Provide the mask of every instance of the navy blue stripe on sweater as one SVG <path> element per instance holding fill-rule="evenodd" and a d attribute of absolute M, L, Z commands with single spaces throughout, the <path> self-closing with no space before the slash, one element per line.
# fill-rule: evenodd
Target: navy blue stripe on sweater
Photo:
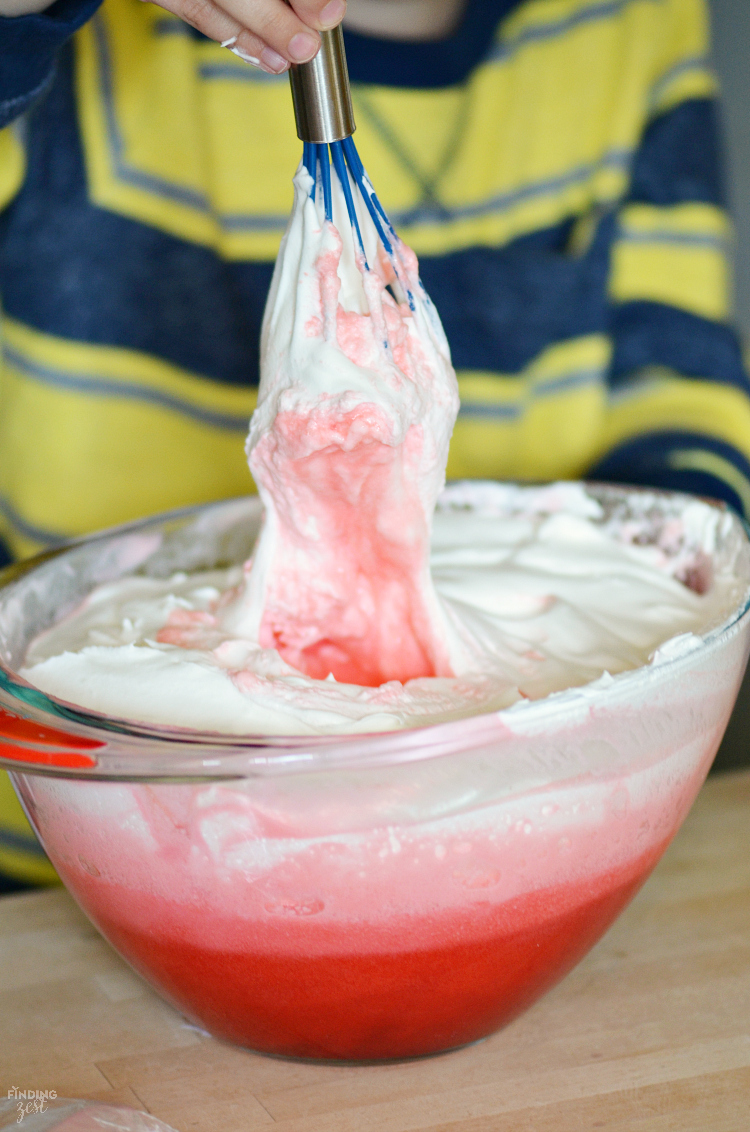
<path fill-rule="evenodd" d="M 491 51 L 499 22 L 520 5 L 521 0 L 467 0 L 463 16 L 453 35 L 443 40 L 425 43 L 403 42 L 364 35 L 347 30 L 344 34 L 349 73 L 352 81 L 404 88 L 436 89 L 461 84 Z"/>
<path fill-rule="evenodd" d="M 657 117 L 645 128 L 632 169 L 629 201 L 665 207 L 688 202 L 702 202 L 724 206 L 726 198 L 717 105 L 715 99 L 690 99 Z"/>
<path fill-rule="evenodd" d="M 750 487 L 750 464 L 744 455 L 728 443 L 699 434 L 674 430 L 654 432 L 629 440 L 612 450 L 588 472 L 587 478 L 684 492 L 721 500 L 727 503 L 741 515 L 748 515 L 747 498 Z M 679 455 L 688 453 L 694 456 L 703 452 L 709 456 L 707 463 L 725 464 L 736 470 L 737 476 L 730 475 L 731 482 L 698 467 L 686 467 Z M 711 457 L 719 458 L 711 462 Z M 701 464 L 698 458 L 694 463 Z"/>
<path fill-rule="evenodd" d="M 445 256 L 420 258 L 421 277 L 441 316 L 457 368 L 494 371 L 507 374 L 518 373 L 543 350 L 554 343 L 584 335 L 607 332 L 609 319 L 606 289 L 610 250 L 615 228 L 613 215 L 606 215 L 599 224 L 596 236 L 585 256 L 571 256 L 567 249 L 572 223 L 570 219 L 550 228 L 539 230 L 499 248 L 470 248 Z"/>
<path fill-rule="evenodd" d="M 48 88 L 52 81 L 57 53 L 70 36 L 91 17 L 100 5 L 101 0 L 58 0 L 41 13 L 26 16 L 0 19 L 0 129 L 26 110 L 28 106 Z"/>
<path fill-rule="evenodd" d="M 706 319 L 689 312 L 654 302 L 634 301 L 615 306 L 612 310 L 610 327 L 614 344 L 609 380 L 614 389 L 626 384 L 631 374 L 650 366 L 666 367 L 683 376 L 711 380 L 734 386 L 750 394 L 750 385 L 736 334 L 728 325 Z"/>

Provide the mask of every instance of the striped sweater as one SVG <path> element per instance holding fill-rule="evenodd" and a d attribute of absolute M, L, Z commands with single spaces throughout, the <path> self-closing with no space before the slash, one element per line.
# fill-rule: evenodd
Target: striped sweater
<path fill-rule="evenodd" d="M 423 280 L 443 318 L 459 380 L 461 408 L 450 451 L 448 476 L 535 479 L 583 476 L 687 490 L 721 498 L 750 515 L 750 385 L 730 322 L 729 223 L 724 209 L 716 133 L 716 87 L 707 60 L 706 14 L 702 0 L 468 0 L 464 19 L 448 41 L 411 45 L 346 33 L 359 153 L 399 231 L 420 257 Z M 291 203 L 291 177 L 299 159 L 287 79 L 256 71 L 159 8 L 126 0 L 59 0 L 41 16 L 0 20 L 0 291 L 3 305 L 0 386 L 0 531 L 10 555 L 23 555 L 93 529 L 176 506 L 244 493 L 251 487 L 242 445 L 257 393 L 259 328 L 272 268 Z M 0 785 L 0 871 L 43 880 L 49 867 L 33 855 L 26 827 Z"/>

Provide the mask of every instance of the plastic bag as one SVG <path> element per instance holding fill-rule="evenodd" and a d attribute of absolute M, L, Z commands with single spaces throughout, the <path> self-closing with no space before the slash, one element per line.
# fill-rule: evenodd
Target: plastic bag
<path fill-rule="evenodd" d="M 18 1096 L 0 1100 L 0 1129 L 18 1128 L 23 1132 L 108 1132 L 176 1132 L 173 1128 L 147 1113 L 122 1105 L 110 1105 L 102 1102 L 56 1097 L 50 1097 L 48 1092 L 37 1091 L 33 1094 L 20 1092 Z"/>

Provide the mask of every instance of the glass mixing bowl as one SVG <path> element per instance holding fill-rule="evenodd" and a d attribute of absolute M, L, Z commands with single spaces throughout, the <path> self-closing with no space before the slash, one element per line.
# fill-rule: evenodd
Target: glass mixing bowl
<path fill-rule="evenodd" d="M 258 1051 L 297 1057 L 355 1061 L 409 1057 L 447 1050 L 481 1038 L 516 1016 L 563 976 L 594 944 L 642 884 L 682 822 L 707 772 L 730 714 L 748 653 L 750 550 L 739 519 L 731 521 L 713 556 L 732 556 L 744 597 L 728 621 L 707 631 L 696 648 L 649 666 L 507 710 L 433 726 L 355 737 L 229 737 L 111 719 L 47 697 L 17 675 L 30 639 L 77 605 L 95 585 L 135 572 L 156 576 L 241 562 L 249 555 L 259 527 L 259 502 L 252 498 L 206 506 L 130 525 L 8 569 L 0 578 L 0 754 L 44 848 L 76 901 L 121 955 L 187 1017 L 217 1036 Z M 627 510 L 629 491 L 610 487 L 588 487 L 606 509 Z M 680 509 L 681 497 L 658 495 L 656 527 Z"/>

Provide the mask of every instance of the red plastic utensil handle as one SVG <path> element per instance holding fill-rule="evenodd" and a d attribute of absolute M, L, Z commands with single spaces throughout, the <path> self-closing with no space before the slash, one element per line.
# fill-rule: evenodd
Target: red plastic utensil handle
<path fill-rule="evenodd" d="M 44 726 L 12 714 L 4 709 L 0 709 L 0 742 L 4 739 L 13 739 L 41 744 L 69 747 L 74 749 L 83 750 L 99 749 L 105 746 L 104 742 L 68 734 L 62 731 Z"/>
<path fill-rule="evenodd" d="M 0 757 L 41 766 L 51 766 L 70 769 L 88 769 L 97 766 L 97 760 L 91 756 L 71 751 L 44 751 L 0 742 Z"/>

